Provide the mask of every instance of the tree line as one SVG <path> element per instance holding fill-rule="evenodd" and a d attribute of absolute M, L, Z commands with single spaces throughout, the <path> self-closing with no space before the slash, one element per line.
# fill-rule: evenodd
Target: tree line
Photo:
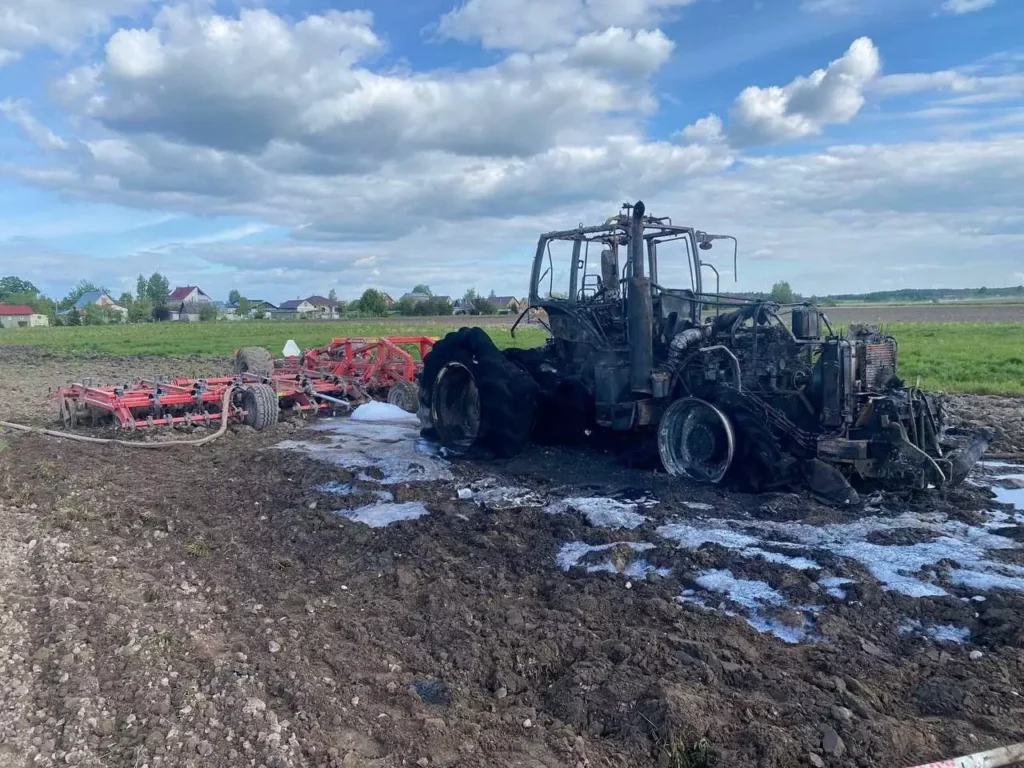
<path fill-rule="evenodd" d="M 141 274 L 137 277 L 135 293 L 124 291 L 117 297 L 105 286 L 83 279 L 63 298 L 55 299 L 46 296 L 31 282 L 12 275 L 0 279 L 0 303 L 29 306 L 38 313 L 47 315 L 53 325 L 96 325 L 126 320 L 134 323 L 167 321 L 171 315 L 169 300 L 171 289 L 169 280 L 157 271 L 148 277 Z M 428 285 L 420 284 L 392 306 L 384 293 L 377 289 L 366 289 L 359 299 L 346 303 L 338 300 L 333 288 L 328 295 L 329 300 L 337 302 L 338 311 L 373 316 L 384 316 L 396 313 L 405 316 L 440 316 L 453 314 L 454 306 L 449 298 L 435 296 Z M 486 298 L 470 287 L 462 297 L 462 305 L 468 313 L 478 315 L 496 314 L 499 310 L 493 290 Z M 231 290 L 228 298 L 239 315 L 262 319 L 266 316 L 262 306 L 253 307 L 252 302 L 237 290 Z M 77 302 L 85 295 L 92 292 L 102 292 L 128 311 L 126 317 L 116 310 L 91 303 L 79 311 L 61 312 L 74 309 Z M 201 321 L 215 320 L 219 314 L 214 304 L 202 304 L 197 310 Z"/>

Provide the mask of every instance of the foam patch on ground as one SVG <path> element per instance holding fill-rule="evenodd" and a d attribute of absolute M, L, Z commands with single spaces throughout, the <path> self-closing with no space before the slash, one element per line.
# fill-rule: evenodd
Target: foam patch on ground
<path fill-rule="evenodd" d="M 622 574 L 627 577 L 641 579 L 653 572 L 667 577 L 669 569 L 654 567 L 637 554 L 656 548 L 654 544 L 646 543 L 623 542 L 601 545 L 590 545 L 580 541 L 573 541 L 563 545 L 556 557 L 556 563 L 560 569 L 567 572 L 574 567 L 582 567 L 589 573 L 605 572 Z M 604 553 L 605 557 L 597 558 L 591 557 L 596 553 Z"/>
<path fill-rule="evenodd" d="M 714 542 L 747 556 L 760 557 L 804 570 L 817 567 L 812 560 L 800 556 L 780 555 L 774 551 L 823 550 L 860 563 L 887 589 L 914 597 L 945 596 L 949 591 L 935 582 L 938 573 L 945 570 L 940 562 L 953 560 L 961 566 L 947 573 L 951 583 L 977 590 L 1004 588 L 1024 591 L 1024 567 L 1000 562 L 987 556 L 990 550 L 1020 549 L 1021 544 L 983 527 L 944 519 L 940 516 L 917 516 L 907 513 L 896 517 L 868 517 L 851 523 L 816 526 L 802 523 L 758 520 L 709 519 L 698 523 L 673 523 L 658 527 L 658 534 L 684 547 L 695 548 L 706 542 Z M 932 540 L 908 545 L 873 544 L 868 538 L 871 534 L 899 529 L 913 529 L 933 536 Z"/>
<path fill-rule="evenodd" d="M 769 633 L 788 643 L 794 644 L 808 640 L 813 632 L 813 615 L 821 606 L 800 606 L 793 609 L 784 596 L 765 582 L 738 578 L 726 569 L 711 569 L 700 572 L 694 580 L 699 586 L 716 597 L 724 597 L 726 602 L 717 606 L 706 597 L 699 596 L 694 590 L 686 590 L 678 600 L 706 608 L 717 609 L 730 616 L 740 616 L 755 630 L 762 633 Z M 791 620 L 785 621 L 776 614 L 788 614 Z"/>
<path fill-rule="evenodd" d="M 400 503 L 382 503 L 372 504 L 350 510 L 339 510 L 335 513 L 355 522 L 359 522 L 374 528 L 386 527 L 397 522 L 417 519 L 428 514 L 426 506 L 421 502 L 414 502 Z"/>
<path fill-rule="evenodd" d="M 351 414 L 350 418 L 356 421 L 398 423 L 419 424 L 418 417 L 395 405 L 383 402 L 371 401 L 357 407 Z"/>
<path fill-rule="evenodd" d="M 648 519 L 636 511 L 638 507 L 637 503 L 625 502 L 614 499 L 601 497 L 573 497 L 550 503 L 543 510 L 550 514 L 565 514 L 576 512 L 583 515 L 591 526 L 614 529 L 636 529 Z"/>
<path fill-rule="evenodd" d="M 327 443 L 291 440 L 276 444 L 280 449 L 301 451 L 317 459 L 351 470 L 362 470 L 358 475 L 359 479 L 386 485 L 411 482 L 451 481 L 453 477 L 449 463 L 440 456 L 437 448 L 419 437 L 418 422 L 394 423 L 338 418 L 318 420 L 312 428 L 330 437 Z M 382 477 L 376 477 L 370 470 L 377 470 Z"/>

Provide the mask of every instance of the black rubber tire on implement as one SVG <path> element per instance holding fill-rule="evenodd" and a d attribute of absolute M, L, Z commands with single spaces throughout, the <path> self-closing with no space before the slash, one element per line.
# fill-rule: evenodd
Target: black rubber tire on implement
<path fill-rule="evenodd" d="M 236 375 L 247 374 L 264 377 L 271 377 L 275 362 L 267 349 L 259 347 L 246 347 L 238 350 L 235 357 L 234 370 Z"/>
<path fill-rule="evenodd" d="M 416 384 L 408 381 L 400 381 L 392 385 L 388 391 L 387 402 L 392 405 L 395 405 L 410 413 L 416 413 L 418 401 L 418 389 Z"/>
<path fill-rule="evenodd" d="M 438 341 L 425 358 L 419 386 L 420 411 L 430 413 L 430 424 L 424 424 L 426 435 L 435 436 L 453 452 L 461 454 L 472 454 L 482 451 L 500 457 L 511 457 L 523 451 L 529 441 L 535 417 L 538 387 L 531 377 L 502 354 L 481 328 L 463 328 Z M 437 424 L 438 416 L 442 420 L 452 411 L 437 401 L 435 386 L 442 372 L 460 371 L 458 380 L 468 387 L 470 382 L 475 386 L 479 402 L 479 428 L 467 444 L 453 442 L 445 439 L 455 431 L 446 423 Z M 446 386 L 444 393 L 457 398 L 458 392 L 449 392 Z"/>
<path fill-rule="evenodd" d="M 246 386 L 243 391 L 242 398 L 243 408 L 247 411 L 243 422 L 257 431 L 261 431 L 278 422 L 280 409 L 278 397 L 273 387 L 267 384 L 255 384 Z"/>

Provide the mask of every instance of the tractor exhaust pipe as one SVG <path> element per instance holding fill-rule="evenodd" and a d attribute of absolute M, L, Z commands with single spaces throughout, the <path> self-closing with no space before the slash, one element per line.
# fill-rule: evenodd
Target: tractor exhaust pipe
<path fill-rule="evenodd" d="M 638 201 L 632 208 L 629 245 L 630 276 L 627 285 L 627 322 L 629 346 L 629 371 L 630 389 L 635 394 L 652 395 L 653 351 L 653 307 L 650 279 L 644 276 L 643 236 L 645 207 L 643 201 Z"/>

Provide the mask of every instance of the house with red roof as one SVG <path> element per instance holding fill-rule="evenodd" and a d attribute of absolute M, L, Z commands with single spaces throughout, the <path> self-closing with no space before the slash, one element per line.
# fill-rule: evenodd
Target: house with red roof
<path fill-rule="evenodd" d="M 212 298 L 197 286 L 181 286 L 175 288 L 168 298 L 168 305 L 171 315 L 171 320 L 176 320 L 196 322 L 200 319 L 200 310 L 204 304 L 213 304 Z"/>
<path fill-rule="evenodd" d="M 8 305 L 0 303 L 0 328 L 39 327 L 49 326 L 49 317 L 45 314 L 39 313 L 32 307 L 25 305 Z"/>
<path fill-rule="evenodd" d="M 189 304 L 194 304 L 211 303 L 213 299 L 197 286 L 183 286 L 176 287 L 169 297 L 168 304 L 176 304 L 180 303 Z"/>

